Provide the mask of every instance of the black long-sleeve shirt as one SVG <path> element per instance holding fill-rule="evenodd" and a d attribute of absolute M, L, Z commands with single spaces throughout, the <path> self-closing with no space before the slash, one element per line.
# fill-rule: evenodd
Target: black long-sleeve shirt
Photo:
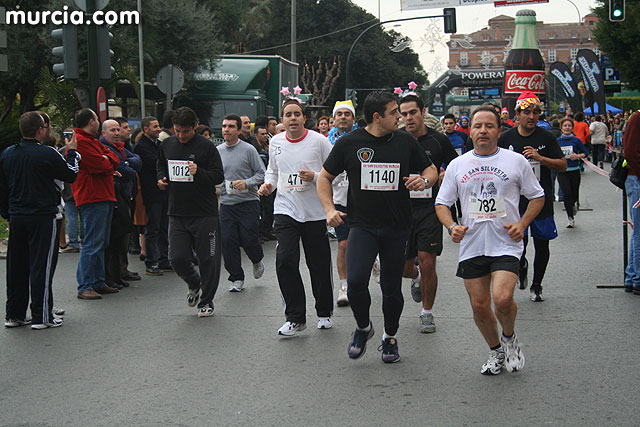
<path fill-rule="evenodd" d="M 25 215 L 56 216 L 57 206 L 60 202 L 60 194 L 54 182 L 55 179 L 70 183 L 75 182 L 79 168 L 79 156 L 75 150 L 68 150 L 66 159 L 52 147 L 41 145 L 36 139 L 22 139 L 18 144 L 11 146 L 4 150 L 0 156 L 0 214 L 5 218 L 15 215 Z"/>
<path fill-rule="evenodd" d="M 175 135 L 165 139 L 161 144 L 158 150 L 157 175 L 158 180 L 166 177 L 169 183 L 167 191 L 169 195 L 168 214 L 174 216 L 218 216 L 218 204 L 215 186 L 223 182 L 224 178 L 222 160 L 216 147 L 209 140 L 196 133 L 193 138 L 186 143 L 181 143 Z M 197 166 L 196 174 L 191 176 L 188 171 L 187 161 L 193 161 Z"/>

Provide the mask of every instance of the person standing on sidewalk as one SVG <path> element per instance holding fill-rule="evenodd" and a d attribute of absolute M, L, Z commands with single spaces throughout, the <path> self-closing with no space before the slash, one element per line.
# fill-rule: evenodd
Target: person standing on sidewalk
<path fill-rule="evenodd" d="M 500 133 L 500 117 L 493 107 L 481 106 L 476 109 L 471 117 L 471 135 L 474 145 L 474 149 L 452 161 L 449 165 L 435 203 L 438 217 L 455 243 L 460 243 L 459 261 L 457 276 L 463 278 L 474 315 L 474 320 L 490 349 L 489 360 L 481 367 L 481 373 L 487 375 L 498 375 L 505 366 L 511 372 L 521 370 L 526 362 L 514 329 L 517 310 L 517 306 L 513 299 L 514 290 L 518 279 L 519 259 L 523 249 L 522 240 L 526 229 L 540 211 L 545 203 L 544 192 L 527 161 L 523 156 L 498 147 L 498 137 Z M 462 225 L 455 224 L 449 208 L 459 199 L 462 206 Z M 519 203 L 522 194 L 529 202 L 522 217 L 519 212 Z M 498 335 L 497 320 L 502 328 L 502 336 Z M 493 298 L 495 313 L 490 306 Z"/>
<path fill-rule="evenodd" d="M 176 134 L 164 140 L 158 149 L 157 176 L 157 186 L 168 193 L 169 236 L 169 260 L 176 273 L 186 282 L 188 287 L 187 304 L 191 307 L 198 305 L 198 317 L 208 317 L 213 315 L 214 308 L 213 301 L 219 282 L 221 254 L 218 203 L 215 186 L 224 182 L 223 167 L 219 152 L 211 141 L 195 132 L 198 120 L 194 111 L 186 106 L 176 109 L 173 119 L 173 128 Z M 194 248 L 198 259 L 199 273 L 195 268 L 192 258 Z"/>
<path fill-rule="evenodd" d="M 259 236 L 260 202 L 257 190 L 264 181 L 264 166 L 255 148 L 238 138 L 242 123 L 241 118 L 233 113 L 223 118 L 222 129 L 222 135 L 225 143 L 217 146 L 224 169 L 224 183 L 221 187 L 220 221 L 222 242 L 222 251 L 225 268 L 230 273 L 228 280 L 232 283 L 229 292 L 241 292 L 244 288 L 244 272 L 242 268 L 240 247 L 244 248 L 245 252 L 253 264 L 253 277 L 258 280 L 264 273 L 263 252 Z"/>
<path fill-rule="evenodd" d="M 348 297 L 357 324 L 348 348 L 348 356 L 353 359 L 359 358 L 365 353 L 367 341 L 373 337 L 374 331 L 370 318 L 371 297 L 368 289 L 371 272 L 376 256 L 380 256 L 380 284 L 382 291 L 382 309 L 384 316 L 384 332 L 381 347 L 383 363 L 392 363 L 400 359 L 396 336 L 404 302 L 401 288 L 406 246 L 412 219 L 409 190 L 421 191 L 434 185 L 438 177 L 437 170 L 412 136 L 405 132 L 397 132 L 400 115 L 396 96 L 390 92 L 374 91 L 366 97 L 363 109 L 367 125 L 340 139 L 325 162 L 318 181 L 318 194 L 326 215 L 326 221 L 330 226 L 337 227 L 347 219 L 350 228 L 346 252 Z M 350 184 L 346 214 L 337 210 L 333 202 L 332 181 L 345 170 Z M 410 177 L 410 170 L 420 170 L 421 174 Z"/>
<path fill-rule="evenodd" d="M 626 124 L 626 129 L 623 137 L 624 157 L 627 163 L 628 173 L 625 186 L 629 201 L 631 220 L 635 226 L 633 229 L 630 243 L 625 280 L 625 291 L 632 292 L 636 295 L 640 295 L 640 225 L 640 208 L 637 203 L 640 199 L 640 113 L 636 112 L 629 119 Z"/>
<path fill-rule="evenodd" d="M 67 150 L 66 161 L 54 148 L 42 145 L 40 141 L 48 132 L 49 127 L 39 112 L 32 111 L 22 114 L 19 120 L 19 126 L 22 138 L 18 143 L 5 149 L 0 157 L 0 212 L 3 218 L 8 219 L 10 223 L 7 259 L 7 294 L 5 327 L 14 327 L 32 324 L 32 328 L 37 330 L 61 326 L 63 320 L 54 317 L 52 285 L 58 248 L 56 216 L 61 197 L 54 181 L 75 182 L 78 173 L 80 156 L 76 151 L 77 145 L 75 137 L 66 142 Z M 25 317 L 31 296 L 31 320 Z"/>
<path fill-rule="evenodd" d="M 297 332 L 306 329 L 306 300 L 304 286 L 299 270 L 300 240 L 304 249 L 307 266 L 310 272 L 312 291 L 316 301 L 315 307 L 318 318 L 317 323 L 318 329 L 328 329 L 332 327 L 332 314 L 333 306 L 331 253 L 323 211 L 315 187 L 323 163 L 331 150 L 331 144 L 324 136 L 304 128 L 306 118 L 303 107 L 297 100 L 289 99 L 282 104 L 282 121 L 287 131 L 276 135 L 271 139 L 269 151 L 269 163 L 265 176 L 265 182 L 260 188 L 258 195 L 265 196 L 278 189 L 274 204 L 275 233 L 277 238 L 276 255 L 276 272 L 285 307 L 286 321 L 278 331 L 278 335 L 293 336 Z"/>

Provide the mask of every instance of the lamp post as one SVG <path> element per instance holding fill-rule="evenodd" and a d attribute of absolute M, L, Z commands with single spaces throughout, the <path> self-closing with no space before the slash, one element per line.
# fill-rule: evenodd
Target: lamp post
<path fill-rule="evenodd" d="M 352 44 L 349 50 L 346 62 L 345 69 L 345 99 L 349 98 L 348 97 L 347 92 L 349 89 L 350 84 L 349 75 L 349 66 L 351 54 L 355 46 L 362 36 L 371 29 L 377 26 L 388 23 L 395 22 L 416 20 L 420 19 L 437 18 L 444 17 L 444 15 L 434 15 L 432 16 L 424 16 L 418 17 L 397 19 L 384 21 L 373 24 L 368 27 L 361 32 L 356 38 Z"/>
<path fill-rule="evenodd" d="M 583 44 L 584 22 L 583 24 L 579 9 L 578 8 L 575 3 L 571 0 L 566 0 L 574 6 L 578 14 L 579 22 L 580 27 L 581 25 L 580 43 L 580 46 L 584 45 Z"/>

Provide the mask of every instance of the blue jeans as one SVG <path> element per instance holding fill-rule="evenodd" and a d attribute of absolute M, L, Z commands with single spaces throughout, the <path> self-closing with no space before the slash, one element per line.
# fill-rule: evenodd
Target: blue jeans
<path fill-rule="evenodd" d="M 84 237 L 77 270 L 78 293 L 91 289 L 96 290 L 105 286 L 105 262 L 104 258 L 105 250 L 108 245 L 113 211 L 113 202 L 106 201 L 82 205 L 78 207 L 80 218 L 84 227 Z"/>
<path fill-rule="evenodd" d="M 632 286 L 637 289 L 640 289 L 640 207 L 636 208 L 631 208 L 640 198 L 640 179 L 634 175 L 629 175 L 626 180 L 625 186 L 629 201 L 630 218 L 634 225 L 629 248 L 628 263 L 625 273 L 625 286 Z"/>
<path fill-rule="evenodd" d="M 80 248 L 80 239 L 82 235 L 82 227 L 78 220 L 79 212 L 74 200 L 65 201 L 66 227 L 66 231 L 69 237 L 68 245 L 76 248 Z"/>

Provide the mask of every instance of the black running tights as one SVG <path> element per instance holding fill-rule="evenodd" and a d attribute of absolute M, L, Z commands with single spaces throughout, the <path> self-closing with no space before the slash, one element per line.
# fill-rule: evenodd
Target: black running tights
<path fill-rule="evenodd" d="M 549 240 L 544 240 L 533 237 L 533 241 L 535 250 L 534 263 L 533 285 L 540 285 L 544 277 L 550 256 L 549 244 Z M 520 262 L 520 266 L 523 267 L 526 262 L 526 251 L 528 240 L 528 235 L 523 238 L 524 247 L 522 256 Z"/>

